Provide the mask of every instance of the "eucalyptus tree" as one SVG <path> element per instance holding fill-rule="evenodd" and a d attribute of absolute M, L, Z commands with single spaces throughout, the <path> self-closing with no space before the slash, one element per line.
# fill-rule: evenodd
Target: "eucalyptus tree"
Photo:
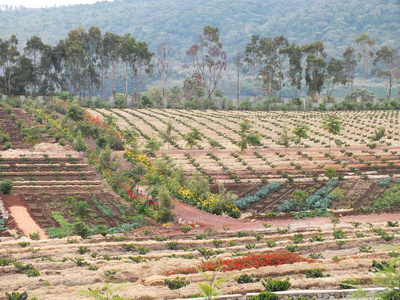
<path fill-rule="evenodd" d="M 384 44 L 380 49 L 376 51 L 373 63 L 375 67 L 372 71 L 379 78 L 386 78 L 387 101 L 391 98 L 391 93 L 393 81 L 394 75 L 395 77 L 396 62 L 399 58 L 397 50 L 391 48 Z"/>
<path fill-rule="evenodd" d="M 82 96 L 84 91 L 86 87 L 87 69 L 87 55 L 86 51 L 87 39 L 87 34 L 82 27 L 77 27 L 79 28 L 74 29 L 69 32 L 65 41 L 65 78 L 68 85 L 72 87 L 74 94 Z"/>
<path fill-rule="evenodd" d="M 113 90 L 112 88 L 114 100 L 116 97 L 116 84 L 117 72 L 122 61 L 121 56 L 121 45 L 123 40 L 121 36 L 114 34 L 115 33 L 106 32 L 103 39 L 103 48 L 108 58 L 111 69 L 113 80 Z"/>
<path fill-rule="evenodd" d="M 326 57 L 326 53 L 324 50 L 324 46 L 322 41 L 318 41 L 311 44 L 303 45 L 302 48 L 303 51 L 306 55 L 305 78 L 306 85 L 308 88 L 308 93 L 314 100 L 316 95 L 316 94 L 321 92 L 321 89 L 324 83 L 325 75 L 326 75 L 325 71 L 326 63 L 325 59 Z"/>
<path fill-rule="evenodd" d="M 127 67 L 131 66 L 135 56 L 137 52 L 137 45 L 138 45 L 135 38 L 129 34 L 125 34 L 122 40 L 121 45 L 120 51 L 121 55 L 121 58 L 125 65 L 125 96 L 127 100 L 128 94 L 128 72 L 129 68 Z"/>
<path fill-rule="evenodd" d="M 241 71 L 243 67 L 243 55 L 240 50 L 237 50 L 236 54 L 234 57 L 234 64 L 236 68 L 236 78 L 237 80 L 235 85 L 236 93 L 236 98 L 240 103 L 240 79 Z"/>
<path fill-rule="evenodd" d="M 226 52 L 222 50 L 222 44 L 220 41 L 220 36 L 218 27 L 208 26 L 203 27 L 203 33 L 199 39 L 199 43 L 192 45 L 186 53 L 192 60 L 195 75 L 198 81 L 200 87 L 204 87 L 206 81 L 207 83 L 208 93 L 208 97 L 210 100 L 222 76 L 222 71 L 226 70 L 227 62 L 227 56 Z"/>
<path fill-rule="evenodd" d="M 0 38 L 0 65 L 3 69 L 3 82 L 7 95 L 12 95 L 13 87 L 11 83 L 11 79 L 16 68 L 18 64 L 20 54 L 17 48 L 18 40 L 14 34 L 8 40 L 2 41 Z"/>
<path fill-rule="evenodd" d="M 131 64 L 134 73 L 135 87 L 135 98 L 139 101 L 140 93 L 141 83 L 145 74 L 149 75 L 153 75 L 153 66 L 151 62 L 154 53 L 150 52 L 150 51 L 146 42 L 137 42 L 137 50 L 135 54 L 132 59 Z"/>
<path fill-rule="evenodd" d="M 357 62 L 355 58 L 354 49 L 354 48 L 350 46 L 345 49 L 345 50 L 342 55 L 343 59 L 343 66 L 345 74 L 347 79 L 346 83 L 348 88 L 348 93 L 354 92 L 353 91 L 353 86 L 355 74 L 355 67 L 357 66 Z"/>
<path fill-rule="evenodd" d="M 171 46 L 167 41 L 163 41 L 159 47 L 158 46 L 157 55 L 158 53 L 157 60 L 157 65 L 158 73 L 160 77 L 160 81 L 162 86 L 162 98 L 164 102 L 164 107 L 166 107 L 165 88 L 165 83 L 167 78 L 169 67 L 171 62 L 170 58 L 171 50 Z"/>
<path fill-rule="evenodd" d="M 34 77 L 32 81 L 32 90 L 33 94 L 37 94 L 39 87 L 41 79 L 40 78 L 40 66 L 42 57 L 44 54 L 45 49 L 45 45 L 42 41 L 40 37 L 36 35 L 33 35 L 28 41 L 27 39 L 26 45 L 24 48 L 24 54 L 31 59 L 34 73 Z"/>
<path fill-rule="evenodd" d="M 282 51 L 288 56 L 289 60 L 289 67 L 288 74 L 289 80 L 291 84 L 292 90 L 292 99 L 294 98 L 295 94 L 295 90 L 299 91 L 301 89 L 302 75 L 303 68 L 301 63 L 303 54 L 301 47 L 293 43 L 285 49 Z"/>
<path fill-rule="evenodd" d="M 345 85 L 347 81 L 347 77 L 344 69 L 344 65 L 343 61 L 332 57 L 329 62 L 327 68 L 325 80 L 326 88 L 326 92 L 328 100 L 331 99 L 332 93 L 335 88 L 339 85 Z"/>
<path fill-rule="evenodd" d="M 259 67 L 262 61 L 262 56 L 260 50 L 260 37 L 257 35 L 252 35 L 251 37 L 251 41 L 246 45 L 245 50 L 245 56 L 244 60 L 250 69 L 252 73 L 253 85 L 253 92 L 254 102 L 257 96 L 257 75 Z"/>
<path fill-rule="evenodd" d="M 278 90 L 278 81 L 277 77 L 278 63 L 276 45 L 273 39 L 269 37 L 265 37 L 259 40 L 260 47 L 260 51 L 262 56 L 262 66 L 258 74 L 262 80 L 263 86 L 264 91 L 267 98 L 271 97 L 274 91 Z"/>
<path fill-rule="evenodd" d="M 101 64 L 102 35 L 100 29 L 97 27 L 93 26 L 89 28 L 87 35 L 87 44 L 86 46 L 88 63 L 87 61 L 88 71 L 88 85 L 90 97 L 94 97 L 94 89 L 102 86 L 103 82 L 103 76 L 101 73 L 102 69 Z"/>
<path fill-rule="evenodd" d="M 370 37 L 368 33 L 363 33 L 356 37 L 354 41 L 357 45 L 359 49 L 358 55 L 363 64 L 363 90 L 365 90 L 365 83 L 366 75 L 370 66 L 370 61 L 374 54 L 373 49 L 374 51 L 375 40 Z"/>
<path fill-rule="evenodd" d="M 288 39 L 282 35 L 275 37 L 274 41 L 277 53 L 277 70 L 278 92 L 278 99 L 281 100 L 282 90 L 284 84 L 285 74 L 286 73 L 285 69 L 286 63 L 285 64 L 286 59 L 286 55 L 285 50 L 289 45 Z"/>
<path fill-rule="evenodd" d="M 340 134 L 340 132 L 343 128 L 341 121 L 341 117 L 335 114 L 329 114 L 323 121 L 323 123 L 322 128 L 328 131 L 329 135 L 329 153 L 331 149 L 331 134 L 335 135 Z"/>

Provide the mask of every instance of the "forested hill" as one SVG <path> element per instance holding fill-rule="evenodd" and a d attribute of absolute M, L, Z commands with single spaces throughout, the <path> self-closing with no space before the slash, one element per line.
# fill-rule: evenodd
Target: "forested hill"
<path fill-rule="evenodd" d="M 78 5 L 54 8 L 9 10 L 0 12 L 0 38 L 7 39 L 14 33 L 22 45 L 33 35 L 39 35 L 44 42 L 53 45 L 65 38 L 71 29 L 81 26 L 86 30 L 93 25 L 99 27 L 103 33 L 108 31 L 121 35 L 129 32 L 138 40 L 147 42 L 154 53 L 164 39 L 171 44 L 175 58 L 183 61 L 185 51 L 196 42 L 205 25 L 219 26 L 222 41 L 229 58 L 233 56 L 237 49 L 242 49 L 250 40 L 251 34 L 274 37 L 282 34 L 290 39 L 288 41 L 303 44 L 323 40 L 328 55 L 339 56 L 347 46 L 352 45 L 354 38 L 365 31 L 380 44 L 385 43 L 394 48 L 400 48 L 400 2 L 396 0 L 280 0 L 162 0 L 122 0 L 111 2 L 101 2 L 91 5 Z"/>

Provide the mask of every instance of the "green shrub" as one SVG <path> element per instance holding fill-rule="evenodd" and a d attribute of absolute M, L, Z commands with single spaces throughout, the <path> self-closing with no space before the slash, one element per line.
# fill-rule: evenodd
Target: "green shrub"
<path fill-rule="evenodd" d="M 322 259 L 323 257 L 322 253 L 318 253 L 312 252 L 314 253 L 310 253 L 309 256 L 311 259 Z"/>
<path fill-rule="evenodd" d="M 219 247 L 223 244 L 223 241 L 219 239 L 214 239 L 213 242 L 214 246 L 218 248 Z"/>
<path fill-rule="evenodd" d="M 197 240 L 201 240 L 205 238 L 205 234 L 203 233 L 201 234 L 195 234 L 196 241 Z"/>
<path fill-rule="evenodd" d="M 302 233 L 298 233 L 297 235 L 296 233 L 292 239 L 292 241 L 296 244 L 301 243 L 304 239 L 304 235 Z"/>
<path fill-rule="evenodd" d="M 7 300 L 24 300 L 28 299 L 28 295 L 26 291 L 25 291 L 22 293 L 20 293 L 13 291 L 12 294 L 10 294 L 7 292 L 5 293 L 7 297 Z"/>
<path fill-rule="evenodd" d="M 297 245 L 290 244 L 292 245 L 287 245 L 286 248 L 289 252 L 294 252 L 299 250 L 301 248 Z"/>
<path fill-rule="evenodd" d="M 247 231 L 238 231 L 237 233 L 236 231 L 236 236 L 240 238 L 241 237 L 245 237 L 249 236 L 249 232 Z"/>
<path fill-rule="evenodd" d="M 172 250 L 176 249 L 179 245 L 179 243 L 175 241 L 170 241 L 172 242 L 167 242 L 165 245 L 166 248 L 170 250 Z"/>
<path fill-rule="evenodd" d="M 390 227 L 399 227 L 399 225 L 398 221 L 392 222 L 394 221 L 387 221 L 387 226 Z"/>
<path fill-rule="evenodd" d="M 372 272 L 380 272 L 384 270 L 384 268 L 390 267 L 388 262 L 384 260 L 380 262 L 373 260 L 371 268 L 369 268 L 369 271 Z"/>
<path fill-rule="evenodd" d="M 277 280 L 275 280 L 269 277 L 262 281 L 262 283 L 266 291 L 272 292 L 281 291 L 285 291 L 289 289 L 291 285 L 289 277 L 284 280 L 275 279 Z"/>
<path fill-rule="evenodd" d="M 140 255 L 144 255 L 150 251 L 151 250 L 143 246 L 139 246 L 139 248 L 138 246 L 136 250 Z"/>
<path fill-rule="evenodd" d="M 357 286 L 359 285 L 359 281 L 355 279 L 347 279 L 340 282 L 339 285 L 341 289 L 353 289 Z"/>
<path fill-rule="evenodd" d="M 155 235 L 154 239 L 157 241 L 162 242 L 162 241 L 166 241 L 168 238 L 168 236 L 162 237 Z"/>
<path fill-rule="evenodd" d="M 289 228 L 282 229 L 282 228 L 277 227 L 277 232 L 280 234 L 285 234 L 289 232 Z"/>
<path fill-rule="evenodd" d="M 0 183 L 0 194 L 10 194 L 13 187 L 13 184 L 11 180 L 9 179 L 3 179 Z"/>
<path fill-rule="evenodd" d="M 123 249 L 128 252 L 131 251 L 135 251 L 136 249 L 136 248 L 133 243 L 128 243 L 130 244 L 123 243 L 125 244 L 122 244 Z"/>
<path fill-rule="evenodd" d="M 266 242 L 267 246 L 270 248 L 272 248 L 276 246 L 276 241 L 270 241 L 270 240 Z"/>
<path fill-rule="evenodd" d="M 84 239 L 88 238 L 92 233 L 91 229 L 85 223 L 81 222 L 77 222 L 73 224 L 74 232 L 74 233 L 80 236 Z"/>
<path fill-rule="evenodd" d="M 20 242 L 19 245 L 24 248 L 30 245 L 30 242 L 22 241 L 24 242 Z"/>
<path fill-rule="evenodd" d="M 197 249 L 199 252 L 201 254 L 207 259 L 216 254 L 212 249 L 204 248 L 206 247 L 202 247 Z"/>
<path fill-rule="evenodd" d="M 307 269 L 309 270 L 305 270 L 306 279 L 307 278 L 320 278 L 327 277 L 330 275 L 323 275 L 322 271 L 319 269 Z"/>
<path fill-rule="evenodd" d="M 235 278 L 235 280 L 238 284 L 242 284 L 258 282 L 262 279 L 258 278 L 256 278 L 254 274 L 249 275 L 247 274 L 242 274 L 237 278 Z"/>
<path fill-rule="evenodd" d="M 192 226 L 188 225 L 184 225 L 180 227 L 180 229 L 182 233 L 186 234 L 192 230 Z"/>
<path fill-rule="evenodd" d="M 2 267 L 10 265 L 14 262 L 13 261 L 9 259 L 1 258 L 0 259 L 0 267 Z"/>
<path fill-rule="evenodd" d="M 248 249 L 248 250 L 253 249 L 256 247 L 255 243 L 249 243 L 244 246 Z"/>
<path fill-rule="evenodd" d="M 29 234 L 31 240 L 40 240 L 41 238 L 40 234 L 38 233 L 40 232 L 36 232 Z"/>
<path fill-rule="evenodd" d="M 362 225 L 362 222 L 352 222 L 351 220 L 350 224 L 355 228 L 357 228 Z"/>
<path fill-rule="evenodd" d="M 335 229 L 333 232 L 333 237 L 336 239 L 345 239 L 347 238 L 343 231 L 340 229 Z"/>
<path fill-rule="evenodd" d="M 190 282 L 185 280 L 185 277 L 179 278 L 181 277 L 176 277 L 176 278 L 171 280 L 167 279 L 164 280 L 164 282 L 168 287 L 170 290 L 174 290 L 179 289 L 188 285 Z"/>
<path fill-rule="evenodd" d="M 29 277 L 36 277 L 40 276 L 40 272 L 37 270 L 28 270 L 26 274 L 28 278 Z"/>
<path fill-rule="evenodd" d="M 315 235 L 310 238 L 310 242 L 312 242 L 316 241 L 321 242 L 325 240 L 326 239 L 322 236 L 324 235 Z"/>
<path fill-rule="evenodd" d="M 84 254 L 90 252 L 90 250 L 85 246 L 80 246 L 77 251 L 78 251 L 79 254 Z"/>
<path fill-rule="evenodd" d="M 259 294 L 255 296 L 251 296 L 250 300 L 278 300 L 279 298 L 277 294 L 267 291 L 260 293 Z"/>
<path fill-rule="evenodd" d="M 366 246 L 363 245 L 359 247 L 359 252 L 366 253 L 373 253 L 374 251 L 370 245 Z"/>

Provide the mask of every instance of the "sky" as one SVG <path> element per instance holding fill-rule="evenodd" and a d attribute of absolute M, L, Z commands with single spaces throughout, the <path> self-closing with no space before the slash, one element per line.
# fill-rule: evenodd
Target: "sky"
<path fill-rule="evenodd" d="M 0 0 L 0 6 L 2 5 L 6 5 L 19 6 L 21 5 L 25 7 L 32 8 L 49 7 L 66 5 L 79 4 L 92 4 L 96 2 L 105 1 L 113 1 L 111 0 Z"/>

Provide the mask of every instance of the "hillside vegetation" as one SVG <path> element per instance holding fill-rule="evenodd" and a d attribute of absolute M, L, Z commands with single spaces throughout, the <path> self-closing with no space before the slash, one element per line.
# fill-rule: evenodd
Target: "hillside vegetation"
<path fill-rule="evenodd" d="M 386 43 L 398 49 L 400 42 L 396 37 L 400 35 L 399 10 L 398 1 L 385 1 L 373 0 L 368 2 L 360 0 L 350 1 L 317 0 L 309 1 L 301 0 L 271 1 L 238 0 L 204 1 L 197 0 L 189 1 L 178 0 L 156 1 L 123 0 L 111 2 L 101 2 L 91 5 L 79 5 L 54 8 L 32 9 L 22 9 L 0 12 L 1 19 L 0 36 L 6 38 L 15 33 L 21 41 L 25 41 L 35 34 L 41 36 L 44 42 L 53 45 L 66 36 L 71 29 L 81 26 L 87 30 L 92 26 L 98 26 L 103 32 L 108 31 L 118 34 L 130 33 L 139 40 L 145 40 L 154 51 L 164 39 L 173 45 L 174 56 L 182 60 L 185 52 L 190 45 L 196 42 L 203 27 L 207 25 L 216 26 L 220 28 L 222 42 L 232 57 L 238 47 L 244 47 L 249 41 L 252 34 L 274 37 L 282 34 L 295 43 L 310 43 L 320 39 L 324 41 L 328 52 L 335 54 L 342 53 L 345 47 L 353 44 L 353 39 L 361 33 L 366 32 L 377 39 L 377 43 Z"/>

